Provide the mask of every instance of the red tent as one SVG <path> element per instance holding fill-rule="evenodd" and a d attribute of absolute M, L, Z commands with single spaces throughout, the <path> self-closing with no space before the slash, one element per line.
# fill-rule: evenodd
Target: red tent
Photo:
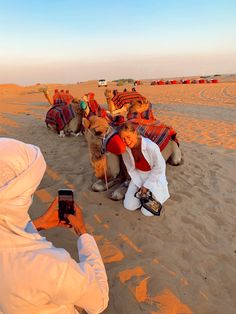
<path fill-rule="evenodd" d="M 199 83 L 201 84 L 205 83 L 205 80 L 203 79 L 199 79 Z"/>
<path fill-rule="evenodd" d="M 184 79 L 183 84 L 191 84 L 191 80 L 187 79 L 189 80 L 185 80 Z"/>
<path fill-rule="evenodd" d="M 220 82 L 216 79 L 212 79 L 211 82 L 213 83 L 217 83 Z"/>
<path fill-rule="evenodd" d="M 165 82 L 161 80 L 159 82 L 158 80 L 158 85 L 165 85 Z"/>
<path fill-rule="evenodd" d="M 171 80 L 171 84 L 177 84 L 177 81 L 175 80 Z"/>

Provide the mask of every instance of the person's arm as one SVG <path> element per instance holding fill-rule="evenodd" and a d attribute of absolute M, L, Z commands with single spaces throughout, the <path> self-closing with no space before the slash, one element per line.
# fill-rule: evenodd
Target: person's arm
<path fill-rule="evenodd" d="M 76 215 L 67 215 L 67 217 L 79 238 L 77 244 L 80 263 L 76 263 L 72 258 L 69 262 L 67 269 L 59 285 L 54 297 L 53 302 L 57 304 L 61 304 L 70 303 L 81 308 L 85 309 L 87 313 L 95 314 L 96 313 L 101 313 L 107 306 L 109 298 L 108 293 L 109 291 L 107 278 L 105 268 L 96 243 L 93 237 L 86 233 L 86 229 L 84 223 L 81 209 L 77 206 L 75 206 Z"/>
<path fill-rule="evenodd" d="M 152 188 L 153 184 L 155 184 L 163 174 L 165 172 L 166 164 L 164 159 L 157 144 L 153 143 L 151 143 L 152 147 L 148 148 L 151 150 L 149 150 L 152 156 L 153 164 L 153 166 L 148 177 L 146 181 L 144 182 L 143 187 L 149 190 Z"/>
<path fill-rule="evenodd" d="M 51 204 L 45 213 L 39 217 L 33 220 L 32 221 L 35 227 L 38 231 L 49 229 L 55 227 L 63 227 L 68 228 L 72 227 L 65 222 L 59 220 L 58 211 L 58 197 L 56 197 Z"/>
<path fill-rule="evenodd" d="M 73 227 L 75 232 L 79 236 L 77 243 L 79 257 L 80 263 L 76 263 L 71 257 L 68 261 L 66 269 L 58 278 L 58 285 L 53 298 L 53 302 L 60 305 L 69 304 L 83 308 L 89 313 L 93 314 L 102 312 L 107 306 L 109 297 L 108 296 L 108 285 L 106 273 L 104 265 L 94 238 L 90 235 L 87 232 L 80 207 L 75 204 L 75 215 L 67 215 L 70 225 L 59 221 L 57 205 L 58 203 L 58 198 L 56 198 L 44 214 L 33 221 L 34 224 L 38 231 L 47 229 L 58 226 L 65 227 Z"/>

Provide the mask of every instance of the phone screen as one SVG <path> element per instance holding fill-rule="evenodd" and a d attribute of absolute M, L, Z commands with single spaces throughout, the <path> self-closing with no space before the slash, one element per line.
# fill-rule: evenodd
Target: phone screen
<path fill-rule="evenodd" d="M 68 221 L 65 217 L 64 215 L 67 214 L 73 214 L 75 213 L 74 208 L 74 202 L 73 195 L 73 191 L 68 189 L 62 189 L 58 191 L 59 205 L 59 219 L 64 221 Z"/>

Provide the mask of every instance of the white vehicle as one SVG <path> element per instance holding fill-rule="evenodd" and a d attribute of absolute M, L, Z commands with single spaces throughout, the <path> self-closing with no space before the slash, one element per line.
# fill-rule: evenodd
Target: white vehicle
<path fill-rule="evenodd" d="M 102 79 L 98 80 L 98 87 L 102 87 L 103 86 L 107 87 L 107 81 L 105 79 Z"/>

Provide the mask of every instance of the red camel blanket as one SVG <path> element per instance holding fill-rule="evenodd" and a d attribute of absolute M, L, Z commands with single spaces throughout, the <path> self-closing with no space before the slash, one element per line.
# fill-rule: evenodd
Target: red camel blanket
<path fill-rule="evenodd" d="M 161 152 L 165 148 L 171 138 L 173 140 L 179 145 L 178 141 L 176 137 L 176 133 L 174 129 L 161 123 L 157 120 L 153 122 L 148 121 L 145 119 L 132 119 L 134 120 L 129 120 L 134 126 L 139 133 L 143 136 L 148 138 L 154 142 L 158 145 Z M 114 127 L 114 131 L 104 138 L 101 150 L 103 154 L 107 151 L 112 153 L 118 155 L 122 154 L 125 150 L 125 145 L 118 134 L 119 126 L 118 129 Z"/>
<path fill-rule="evenodd" d="M 149 122 L 148 120 L 142 119 L 133 119 L 128 121 L 133 122 L 134 126 L 138 132 L 140 134 L 143 136 L 148 138 L 154 142 L 159 146 L 161 152 L 164 148 L 165 148 L 171 138 L 173 140 L 179 145 L 178 141 L 176 137 L 176 133 L 174 129 L 171 127 L 165 125 L 159 121 L 158 120 L 153 122 L 153 121 Z"/>
<path fill-rule="evenodd" d="M 146 100 L 145 99 L 145 97 L 144 97 L 140 94 L 137 92 L 133 91 L 129 92 L 128 91 L 126 92 L 118 92 L 112 99 L 117 110 L 118 109 L 122 108 L 125 104 L 131 103 L 130 102 L 135 100 L 140 101 Z"/>
<path fill-rule="evenodd" d="M 69 123 L 75 116 L 74 110 L 73 109 L 71 105 L 65 105 L 63 102 L 62 104 L 53 106 L 47 113 L 46 118 L 45 120 L 46 124 L 50 124 L 56 126 L 58 132 L 59 132 L 64 129 L 65 125 Z"/>

